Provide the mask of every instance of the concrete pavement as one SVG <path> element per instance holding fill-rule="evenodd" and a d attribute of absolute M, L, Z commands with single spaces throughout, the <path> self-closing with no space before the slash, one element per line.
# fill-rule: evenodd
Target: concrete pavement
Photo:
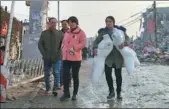
<path fill-rule="evenodd" d="M 169 108 L 169 68 L 168 66 L 156 65 L 146 63 L 142 63 L 140 67 L 137 68 L 135 74 L 129 75 L 126 72 L 125 67 L 123 70 L 123 89 L 122 93 L 123 99 L 122 101 L 117 101 L 116 99 L 109 101 L 106 100 L 106 96 L 108 95 L 108 89 L 107 84 L 105 80 L 105 76 L 103 75 L 100 80 L 100 81 L 97 85 L 93 86 L 90 81 L 91 71 L 91 66 L 92 60 L 87 60 L 89 61 L 83 62 L 80 72 L 80 85 L 78 97 L 77 101 L 71 101 L 71 100 L 63 102 L 59 101 L 59 97 L 63 94 L 62 90 L 58 92 L 60 92 L 58 96 L 56 98 L 52 95 L 47 96 L 43 96 L 38 94 L 34 96 L 32 100 L 30 102 L 30 97 L 33 92 L 35 92 L 35 90 L 32 91 L 30 95 L 25 95 L 14 101 L 8 103 L 2 104 L 1 105 L 2 108 Z M 114 85 L 116 88 L 114 72 L 113 72 Z M 71 91 L 72 93 L 72 88 Z"/>

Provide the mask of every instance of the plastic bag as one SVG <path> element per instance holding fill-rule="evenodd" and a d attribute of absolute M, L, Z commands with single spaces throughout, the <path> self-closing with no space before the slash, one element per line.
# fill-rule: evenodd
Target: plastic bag
<path fill-rule="evenodd" d="M 135 69 L 136 66 L 140 65 L 140 63 L 134 50 L 128 47 L 124 47 L 123 49 L 119 49 L 120 52 L 124 60 L 124 62 L 126 69 L 128 73 L 133 73 Z"/>
<path fill-rule="evenodd" d="M 124 32 L 120 30 L 115 28 L 114 31 L 114 32 L 111 37 L 113 38 L 114 43 L 113 43 L 117 49 L 118 50 L 119 50 L 124 60 L 124 62 L 126 69 L 128 73 L 133 73 L 135 68 L 135 66 L 140 65 L 140 63 L 138 59 L 135 51 L 128 47 L 124 47 L 123 49 L 119 49 L 119 47 L 123 42 L 124 44 L 125 38 Z"/>
<path fill-rule="evenodd" d="M 111 40 L 109 35 L 107 34 L 105 35 L 103 35 L 103 39 L 98 45 L 97 56 L 100 57 L 105 57 L 106 58 L 113 49 L 113 41 Z"/>
<path fill-rule="evenodd" d="M 95 56 L 93 65 L 93 69 L 92 73 L 93 71 L 92 78 L 92 83 L 98 83 L 99 80 L 101 76 L 104 72 L 105 62 L 105 58 L 103 57 L 96 57 Z"/>
<path fill-rule="evenodd" d="M 140 64 L 140 62 L 138 58 L 137 57 L 136 55 L 134 61 L 135 62 L 135 66 L 139 66 Z"/>
<path fill-rule="evenodd" d="M 124 32 L 116 28 L 113 29 L 113 34 L 110 36 L 113 38 L 113 42 L 115 46 L 118 46 L 122 44 L 123 42 L 124 44 L 125 38 Z"/>
<path fill-rule="evenodd" d="M 110 53 L 113 49 L 113 42 L 110 38 L 108 34 L 107 34 L 103 36 L 103 40 L 99 43 L 97 52 L 97 56 L 95 57 L 94 58 L 93 69 L 92 73 L 93 71 L 92 77 L 92 81 L 93 83 L 97 83 L 99 80 L 99 79 L 104 72 L 105 60 L 106 58 Z"/>

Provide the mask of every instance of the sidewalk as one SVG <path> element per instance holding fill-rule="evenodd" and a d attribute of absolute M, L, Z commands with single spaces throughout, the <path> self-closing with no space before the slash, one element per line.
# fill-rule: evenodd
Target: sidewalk
<path fill-rule="evenodd" d="M 122 93 L 123 99 L 121 102 L 116 100 L 116 99 L 109 101 L 107 101 L 106 97 L 108 94 L 108 89 L 107 84 L 105 80 L 105 76 L 103 75 L 100 80 L 99 84 L 95 86 L 92 86 L 90 81 L 91 71 L 90 73 L 92 60 L 90 60 L 83 62 L 82 65 L 80 72 L 80 86 L 77 101 L 70 101 L 72 100 L 61 102 L 59 99 L 62 94 L 63 94 L 62 89 L 56 98 L 52 95 L 48 96 L 41 96 L 37 94 L 35 90 L 31 92 L 31 101 L 29 95 L 25 95 L 14 101 L 4 104 L 1 105 L 2 108 L 56 108 L 168 108 L 169 104 L 169 72 L 169 67 L 167 66 L 156 65 L 150 64 L 143 64 L 139 67 L 136 70 L 135 74 L 129 75 L 127 74 L 125 69 L 123 69 L 123 89 Z M 114 86 L 116 86 L 114 73 L 113 72 Z M 41 88 L 38 86 L 39 87 L 34 89 L 36 89 Z M 33 93 L 35 94 L 33 97 Z M 43 84 L 45 83 L 40 83 Z M 72 88 L 71 91 L 72 93 Z"/>

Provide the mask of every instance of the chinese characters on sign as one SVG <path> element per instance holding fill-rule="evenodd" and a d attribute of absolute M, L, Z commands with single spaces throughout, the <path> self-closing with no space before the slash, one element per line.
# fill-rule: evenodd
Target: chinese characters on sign
<path fill-rule="evenodd" d="M 32 19 L 35 20 L 40 20 L 40 13 L 38 12 L 33 12 L 32 15 Z"/>

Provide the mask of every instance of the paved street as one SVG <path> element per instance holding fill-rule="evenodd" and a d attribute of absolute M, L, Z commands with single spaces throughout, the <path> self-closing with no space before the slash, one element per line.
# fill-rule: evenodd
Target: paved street
<path fill-rule="evenodd" d="M 142 63 L 140 67 L 138 67 L 135 73 L 131 75 L 127 74 L 125 69 L 123 69 L 123 93 L 122 91 L 123 100 L 121 101 L 117 101 L 116 99 L 109 101 L 106 100 L 106 96 L 108 95 L 108 88 L 105 80 L 105 76 L 103 75 L 100 80 L 99 84 L 92 86 L 91 82 L 90 81 L 91 71 L 90 73 L 92 60 L 87 60 L 89 61 L 83 62 L 80 73 L 80 86 L 79 90 L 78 99 L 77 101 L 73 101 L 69 100 L 70 101 L 61 102 L 59 101 L 59 97 L 63 94 L 62 89 L 57 97 L 55 97 L 52 95 L 48 96 L 44 96 L 40 95 L 39 90 L 44 83 L 41 83 L 41 82 L 37 85 L 32 86 L 31 90 L 26 94 L 20 94 L 20 97 L 17 98 L 17 100 L 6 103 L 1 104 L 2 109 L 3 108 L 169 108 L 169 66 L 156 65 L 144 63 Z M 25 92 L 24 91 L 29 88 L 21 88 L 17 89 L 21 91 Z M 113 78 L 116 78 L 115 77 L 113 74 Z M 114 85 L 115 83 L 115 79 L 114 80 Z"/>

